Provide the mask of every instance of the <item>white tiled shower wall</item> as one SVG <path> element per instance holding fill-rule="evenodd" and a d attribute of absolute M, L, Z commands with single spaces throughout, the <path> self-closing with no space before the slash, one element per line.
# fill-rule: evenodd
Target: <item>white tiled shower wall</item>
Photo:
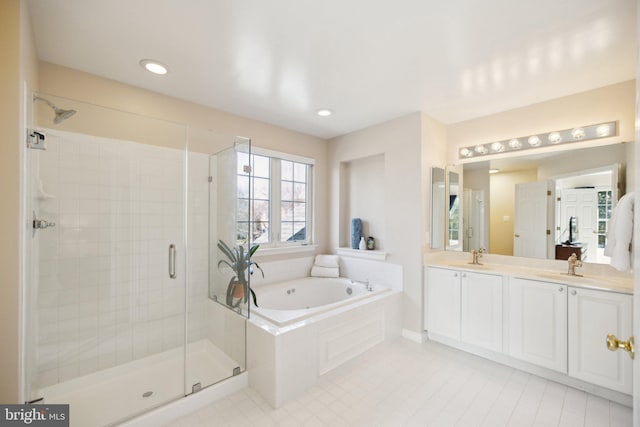
<path fill-rule="evenodd" d="M 36 332 L 37 387 L 54 384 L 183 345 L 185 324 L 184 205 L 185 151 L 58 131 L 46 131 L 48 148 L 45 152 L 32 150 L 32 187 L 36 189 L 33 204 L 39 217 L 56 223 L 56 227 L 37 231 L 33 240 L 33 277 L 38 279 L 32 310 L 32 319 Z M 189 342 L 206 336 L 207 270 L 208 155 L 189 153 L 189 249 L 188 324 Z M 178 249 L 177 280 L 168 278 L 168 247 L 172 242 Z"/>

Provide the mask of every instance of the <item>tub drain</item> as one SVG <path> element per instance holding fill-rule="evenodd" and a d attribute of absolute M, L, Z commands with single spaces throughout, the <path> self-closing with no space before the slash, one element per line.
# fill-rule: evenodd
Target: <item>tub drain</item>
<path fill-rule="evenodd" d="M 145 398 L 147 398 L 153 395 L 153 391 L 148 391 L 144 393 L 143 393 L 142 397 Z"/>

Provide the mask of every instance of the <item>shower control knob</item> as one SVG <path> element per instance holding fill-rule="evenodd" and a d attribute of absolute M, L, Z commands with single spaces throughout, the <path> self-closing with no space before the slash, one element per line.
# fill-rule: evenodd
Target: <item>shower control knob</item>
<path fill-rule="evenodd" d="M 49 222 L 45 220 L 41 220 L 35 219 L 33 221 L 33 228 L 36 229 L 43 229 L 53 227 L 55 226 L 55 222 Z"/>

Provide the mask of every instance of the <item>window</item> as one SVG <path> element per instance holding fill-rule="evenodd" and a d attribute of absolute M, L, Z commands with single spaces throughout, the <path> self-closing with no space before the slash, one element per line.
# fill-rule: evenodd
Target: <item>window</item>
<path fill-rule="evenodd" d="M 237 201 L 238 205 L 237 236 L 239 243 L 245 242 L 249 236 L 252 242 L 270 247 L 311 243 L 311 203 L 313 160 L 257 149 L 255 153 L 238 153 L 237 164 Z M 250 169 L 245 166 L 250 165 Z"/>
<path fill-rule="evenodd" d="M 598 228 L 597 232 L 598 238 L 598 248 L 605 248 L 606 244 L 606 235 L 609 221 L 611 217 L 612 207 L 612 191 L 608 190 L 602 190 L 597 192 L 598 202 Z"/>

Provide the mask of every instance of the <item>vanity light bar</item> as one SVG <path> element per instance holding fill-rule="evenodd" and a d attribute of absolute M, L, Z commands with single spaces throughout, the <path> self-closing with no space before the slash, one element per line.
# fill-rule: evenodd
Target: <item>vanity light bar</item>
<path fill-rule="evenodd" d="M 546 133 L 533 135 L 494 142 L 459 148 L 458 158 L 461 159 L 507 152 L 520 151 L 542 147 L 552 146 L 581 141 L 600 139 L 617 135 L 617 121 L 609 122 Z"/>

